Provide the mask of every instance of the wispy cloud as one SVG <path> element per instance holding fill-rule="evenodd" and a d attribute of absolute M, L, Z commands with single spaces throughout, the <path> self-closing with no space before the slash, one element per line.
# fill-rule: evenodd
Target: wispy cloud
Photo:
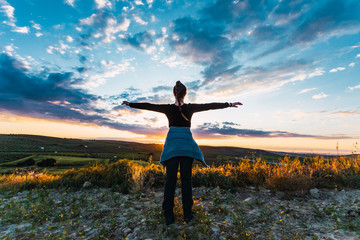
<path fill-rule="evenodd" d="M 137 5 L 144 5 L 144 3 L 140 0 L 136 0 L 133 2 Z"/>
<path fill-rule="evenodd" d="M 348 65 L 349 67 L 353 67 L 357 64 L 353 62 Z"/>
<path fill-rule="evenodd" d="M 144 21 L 142 18 L 135 14 L 131 15 L 133 16 L 134 21 L 141 25 L 148 25 L 148 22 Z"/>
<path fill-rule="evenodd" d="M 97 9 L 101 9 L 106 7 L 110 8 L 112 7 L 112 3 L 108 0 L 95 0 L 96 7 Z"/>
<path fill-rule="evenodd" d="M 307 88 L 309 89 L 304 89 L 299 92 L 299 94 L 301 94 L 309 92 L 317 89 L 318 88 Z"/>
<path fill-rule="evenodd" d="M 66 37 L 66 41 L 70 43 L 74 42 L 74 40 L 71 36 L 67 35 Z"/>
<path fill-rule="evenodd" d="M 121 74 L 128 71 L 132 71 L 135 69 L 134 68 L 131 64 L 131 59 L 127 60 L 125 60 L 119 63 L 114 63 L 113 61 L 109 60 L 110 61 L 102 60 L 101 63 L 101 68 L 103 72 L 98 74 L 92 75 L 89 77 L 89 81 L 86 81 L 86 82 L 85 86 L 93 88 L 93 87 L 97 87 L 101 85 L 105 84 L 106 80 L 112 78 Z"/>
<path fill-rule="evenodd" d="M 330 113 L 331 116 L 340 117 L 348 117 L 356 115 L 360 115 L 358 114 L 360 113 L 355 110 L 350 110 L 348 111 L 339 111 Z"/>
<path fill-rule="evenodd" d="M 75 0 L 65 0 L 65 3 L 73 7 L 74 7 Z"/>
<path fill-rule="evenodd" d="M 70 46 L 66 44 L 62 41 L 59 41 L 59 43 L 54 45 L 55 46 L 48 46 L 46 50 L 47 53 L 51 54 L 56 53 L 60 53 L 58 54 L 64 55 L 70 50 Z"/>
<path fill-rule="evenodd" d="M 153 38 L 154 34 L 152 32 L 148 31 L 143 31 L 145 32 L 140 32 L 133 35 L 122 36 L 120 39 L 122 43 L 130 46 L 142 51 L 146 51 L 147 49 L 151 49 L 150 50 L 154 47 L 153 45 L 154 41 Z"/>
<path fill-rule="evenodd" d="M 6 24 L 11 27 L 13 32 L 16 32 L 26 34 L 30 32 L 30 28 L 26 26 L 24 27 L 20 27 L 16 25 L 17 20 L 14 15 L 15 8 L 10 5 L 6 0 L 0 0 L 0 13 L 3 12 L 8 19 L 8 20 L 3 21 L 4 24 Z"/>
<path fill-rule="evenodd" d="M 328 97 L 328 95 L 322 92 L 322 93 L 317 94 L 312 96 L 312 98 L 316 100 Z"/>
<path fill-rule="evenodd" d="M 116 39 L 116 34 L 120 32 L 126 32 L 130 24 L 130 20 L 125 17 L 120 17 L 120 23 L 112 12 L 101 10 L 99 12 L 95 13 L 90 16 L 79 21 L 80 25 L 88 28 L 84 30 L 86 32 L 81 35 L 82 41 L 86 41 L 92 38 L 99 39 L 104 43 L 109 43 Z"/>
<path fill-rule="evenodd" d="M 232 136 L 252 138 L 304 138 L 327 139 L 343 139 L 352 138 L 344 135 L 328 136 L 307 134 L 301 134 L 284 131 L 274 130 L 276 131 L 270 131 L 251 129 L 242 129 L 231 123 L 224 122 L 222 123 L 205 123 L 196 127 L 193 132 L 201 137 L 208 138 L 218 138 L 224 136 Z"/>
<path fill-rule="evenodd" d="M 357 90 L 355 89 L 360 89 L 360 83 L 359 85 L 353 86 L 349 86 L 348 89 L 350 91 Z"/>
<path fill-rule="evenodd" d="M 246 1 L 219 0 L 209 4 L 201 10 L 199 17 L 184 17 L 174 20 L 170 26 L 169 36 L 167 40 L 172 50 L 186 59 L 204 67 L 202 73 L 203 77 L 202 86 L 215 83 L 217 87 L 219 82 L 223 85 L 228 85 L 241 78 L 245 69 L 250 67 L 242 59 L 256 60 L 295 46 L 301 47 L 305 45 L 310 46 L 314 43 L 328 38 L 334 35 L 338 36 L 351 33 L 346 29 L 360 28 L 359 19 L 360 4 L 355 1 L 349 2 L 338 0 L 327 1 L 322 4 L 308 1 L 289 2 L 287 1 L 258 3 Z M 313 73 L 299 75 L 295 78 L 309 78 L 323 75 L 326 71 L 318 67 Z M 289 72 L 289 76 L 293 75 Z"/>
<path fill-rule="evenodd" d="M 336 67 L 338 68 L 334 68 L 329 71 L 329 72 L 333 72 L 331 73 L 335 72 L 342 71 L 346 69 L 345 67 Z"/>
<path fill-rule="evenodd" d="M 66 121 L 79 124 L 84 123 L 92 124 L 100 126 L 106 126 L 115 129 L 141 134 L 149 135 L 163 133 L 166 131 L 166 127 L 156 128 L 152 128 L 147 125 L 143 125 L 119 122 L 113 119 L 106 109 L 96 108 L 99 102 L 102 98 L 98 96 L 91 94 L 82 89 L 73 87 L 83 80 L 74 78 L 73 72 L 55 72 L 36 76 L 29 74 L 16 59 L 4 54 L 0 54 L 0 77 L 2 80 L 0 87 L 0 111 L 6 111 L 23 116 L 28 116 L 28 117 Z"/>

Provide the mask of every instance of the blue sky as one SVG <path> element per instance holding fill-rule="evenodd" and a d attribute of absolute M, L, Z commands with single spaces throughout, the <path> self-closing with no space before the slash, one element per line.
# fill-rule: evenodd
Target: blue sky
<path fill-rule="evenodd" d="M 299 152 L 335 152 L 337 145 L 342 153 L 358 151 L 357 143 L 360 135 L 360 70 L 360 1 L 354 0 L 309 1 L 305 0 L 271 1 L 231 0 L 206 1 L 138 0 L 134 1 L 116 0 L 22 0 L 0 0 L 0 132 L 5 133 L 26 133 L 70 137 L 128 139 L 138 141 L 161 142 L 167 130 L 167 119 L 160 114 L 131 109 L 118 105 L 124 100 L 140 102 L 173 103 L 172 88 L 177 80 L 184 82 L 188 88 L 187 102 L 222 102 L 241 101 L 245 105 L 237 109 L 216 110 L 198 114 L 193 118 L 192 129 L 200 144 L 227 145 Z"/>

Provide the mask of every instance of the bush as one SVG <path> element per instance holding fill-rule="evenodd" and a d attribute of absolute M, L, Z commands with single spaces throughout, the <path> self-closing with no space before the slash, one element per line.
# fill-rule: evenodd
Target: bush
<path fill-rule="evenodd" d="M 17 163 L 16 166 L 19 167 L 24 167 L 31 166 L 35 164 L 35 162 L 33 158 L 29 158 L 25 160 Z"/>
<path fill-rule="evenodd" d="M 93 186 L 113 188 L 116 184 L 120 186 L 121 192 L 126 193 L 130 191 L 132 183 L 131 178 L 131 165 L 132 163 L 128 160 L 120 160 L 117 162 L 104 165 L 95 165 L 84 168 L 76 169 L 72 169 L 65 172 L 61 180 L 61 185 L 78 188 L 83 186 L 83 184 L 87 181 L 91 182 Z"/>
<path fill-rule="evenodd" d="M 37 166 L 42 167 L 51 167 L 55 165 L 56 164 L 56 160 L 52 158 L 49 158 L 45 159 L 37 163 Z"/>
<path fill-rule="evenodd" d="M 285 191 L 306 191 L 313 187 L 323 187 L 327 188 L 342 187 L 360 187 L 360 156 L 354 157 L 327 158 L 315 157 L 302 162 L 297 159 L 292 160 L 287 156 L 276 165 L 269 164 L 259 158 L 254 162 L 245 160 L 235 164 L 228 164 L 206 168 L 196 165 L 193 167 L 192 178 L 193 186 L 216 187 L 232 190 L 236 188 L 250 185 L 258 187 L 266 187 L 274 191 L 278 190 Z M 17 173 L 0 176 L 0 188 L 8 186 L 26 186 L 26 188 L 32 188 L 44 186 L 59 187 L 68 187 L 81 188 L 87 180 L 95 187 L 103 187 L 117 189 L 124 193 L 131 191 L 142 191 L 145 189 L 155 187 L 162 187 L 165 180 L 165 172 L 161 166 L 152 164 L 148 164 L 144 166 L 129 160 L 124 159 L 113 163 L 91 166 L 78 169 L 71 169 L 60 175 L 33 173 Z M 49 159 L 46 163 L 51 164 L 56 164 Z M 45 164 L 45 160 L 41 161 Z"/>

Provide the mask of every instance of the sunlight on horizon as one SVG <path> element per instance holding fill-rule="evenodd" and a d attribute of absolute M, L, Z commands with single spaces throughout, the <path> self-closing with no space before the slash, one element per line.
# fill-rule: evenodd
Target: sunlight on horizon
<path fill-rule="evenodd" d="M 53 121 L 15 116 L 14 115 L 5 121 L 0 117 L 0 132 L 3 134 L 21 134 L 40 135 L 54 137 L 105 140 L 136 141 L 134 142 L 148 143 L 163 144 L 166 136 L 166 131 L 158 135 L 150 135 L 134 134 L 130 132 L 111 129 L 107 127 L 102 127 L 91 124 L 78 124 L 69 122 Z M 245 137 L 229 138 L 204 138 L 193 133 L 195 139 L 199 145 L 236 147 L 247 148 L 294 153 L 334 154 L 350 154 L 357 150 L 354 146 L 355 139 L 332 140 L 310 139 L 286 138 L 249 138 Z M 336 148 L 337 144 L 339 147 L 338 151 Z M 333 148 L 328 148 L 328 146 L 333 146 Z"/>

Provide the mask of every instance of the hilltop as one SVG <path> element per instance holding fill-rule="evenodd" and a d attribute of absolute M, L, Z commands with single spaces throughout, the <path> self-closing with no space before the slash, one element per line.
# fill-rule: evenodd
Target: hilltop
<path fill-rule="evenodd" d="M 62 138 L 34 135 L 12 134 L 0 134 L 0 163 L 9 161 L 3 157 L 4 153 L 20 154 L 44 152 L 45 153 L 86 153 L 90 155 L 97 153 L 112 153 L 116 154 L 125 153 L 144 153 L 151 154 L 154 161 L 159 161 L 162 149 L 162 144 L 147 144 L 135 142 L 112 140 L 94 140 L 84 139 Z M 281 157 L 289 153 L 268 151 L 257 149 L 230 147 L 200 146 L 204 154 L 206 161 L 210 164 L 214 162 L 230 160 L 247 157 L 251 158 L 260 157 L 271 160 L 275 160 L 279 157 Z M 134 156 L 128 158 L 136 158 L 135 154 Z M 15 160 L 11 158 L 8 160 Z"/>

